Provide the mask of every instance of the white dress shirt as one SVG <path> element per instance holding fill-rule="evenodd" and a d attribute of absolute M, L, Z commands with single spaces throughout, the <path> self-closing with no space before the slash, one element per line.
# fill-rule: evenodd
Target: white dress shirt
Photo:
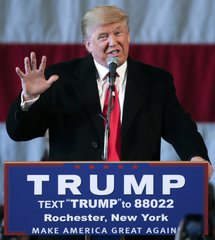
<path fill-rule="evenodd" d="M 127 79 L 127 60 L 124 64 L 117 68 L 116 73 L 117 71 L 117 76 L 115 82 L 116 87 L 118 92 L 120 108 L 120 118 L 122 123 L 123 110 L 123 106 L 124 102 L 125 91 Z M 106 92 L 109 85 L 108 77 L 109 69 L 100 64 L 94 60 L 95 65 L 97 70 L 98 75 L 97 78 L 97 84 L 99 93 L 101 109 L 103 110 L 105 98 L 106 96 Z"/>

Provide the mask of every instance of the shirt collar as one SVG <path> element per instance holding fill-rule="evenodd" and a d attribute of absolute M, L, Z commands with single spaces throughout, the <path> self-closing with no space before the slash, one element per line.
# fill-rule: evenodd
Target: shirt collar
<path fill-rule="evenodd" d="M 94 59 L 94 62 L 99 76 L 99 80 L 103 80 L 108 73 L 109 71 L 107 67 L 105 67 L 99 63 Z M 126 61 L 119 67 L 118 67 L 116 71 L 117 71 L 117 73 L 122 80 L 126 79 L 125 78 L 125 76 L 127 68 L 127 61 Z"/>
<path fill-rule="evenodd" d="M 103 80 L 108 73 L 109 72 L 108 68 L 105 67 L 99 63 L 94 59 L 94 62 L 98 73 L 99 79 L 99 80 Z"/>

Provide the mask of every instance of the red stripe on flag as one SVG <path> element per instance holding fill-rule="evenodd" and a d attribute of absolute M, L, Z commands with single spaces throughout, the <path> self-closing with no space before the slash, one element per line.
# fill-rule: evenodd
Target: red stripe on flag
<path fill-rule="evenodd" d="M 170 45 L 133 45 L 131 48 L 131 55 L 140 60 L 168 70 L 173 74 L 177 93 L 180 101 L 183 106 L 191 115 L 194 120 L 200 122 L 211 122 L 215 121 L 215 109 L 214 105 L 215 101 L 215 45 L 205 44 L 185 45 L 181 44 L 175 45 L 168 44 Z"/>
<path fill-rule="evenodd" d="M 215 120 L 215 109 L 213 106 L 215 102 L 215 70 L 214 66 L 215 58 L 215 45 L 182 45 L 184 44 L 173 45 L 169 44 L 157 45 L 151 44 L 153 45 L 131 45 L 130 50 L 130 55 L 134 58 L 139 60 L 165 69 L 173 73 L 178 96 L 183 106 L 191 115 L 194 120 L 200 122 L 211 122 Z M 19 79 L 15 72 L 15 67 L 19 66 L 23 69 L 23 60 L 25 56 L 28 56 L 31 51 L 36 51 L 38 58 L 38 62 L 42 55 L 46 55 L 48 59 L 48 65 L 58 62 L 73 59 L 77 57 L 81 57 L 86 55 L 86 51 L 83 45 L 79 44 L 66 45 L 40 44 L 0 44 L 0 61 L 1 67 L 0 84 L 0 121 L 5 121 L 10 104 L 19 93 L 21 88 Z"/>
<path fill-rule="evenodd" d="M 47 56 L 47 65 L 51 65 L 51 64 L 66 60 L 72 59 L 77 57 L 81 57 L 86 55 L 86 51 L 83 45 L 63 45 L 57 44 L 59 45 L 47 44 L 0 44 L 0 64 L 1 68 L 0 83 L 0 121 L 5 121 L 8 113 L 9 108 L 13 100 L 17 97 L 21 90 L 21 86 L 19 78 L 15 71 L 15 67 L 19 66 L 24 71 L 24 57 L 29 56 L 31 51 L 35 51 L 37 55 L 38 64 L 42 56 L 45 55 Z"/>

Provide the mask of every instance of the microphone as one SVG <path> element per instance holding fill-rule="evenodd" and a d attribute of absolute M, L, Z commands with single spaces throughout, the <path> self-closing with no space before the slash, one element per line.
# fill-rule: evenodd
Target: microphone
<path fill-rule="evenodd" d="M 110 84 L 110 88 L 114 88 L 114 84 L 116 75 L 116 70 L 119 64 L 119 61 L 117 57 L 110 57 L 107 59 L 107 63 L 109 70 L 110 73 L 109 78 Z"/>
<path fill-rule="evenodd" d="M 119 62 L 119 61 L 117 57 L 109 57 L 107 60 L 107 64 L 109 68 L 110 73 L 115 73 L 116 71 L 117 66 L 118 68 Z"/>

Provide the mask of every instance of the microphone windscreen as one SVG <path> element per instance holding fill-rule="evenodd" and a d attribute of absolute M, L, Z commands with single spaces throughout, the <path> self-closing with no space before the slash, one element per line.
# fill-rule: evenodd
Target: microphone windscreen
<path fill-rule="evenodd" d="M 119 62 L 119 61 L 117 57 L 111 57 L 107 59 L 107 64 L 109 68 L 110 73 L 115 73 L 116 71 L 117 66 L 118 68 Z"/>
<path fill-rule="evenodd" d="M 109 57 L 107 60 L 107 64 L 108 66 L 113 63 L 116 64 L 117 67 L 119 65 L 119 61 L 117 57 Z"/>

